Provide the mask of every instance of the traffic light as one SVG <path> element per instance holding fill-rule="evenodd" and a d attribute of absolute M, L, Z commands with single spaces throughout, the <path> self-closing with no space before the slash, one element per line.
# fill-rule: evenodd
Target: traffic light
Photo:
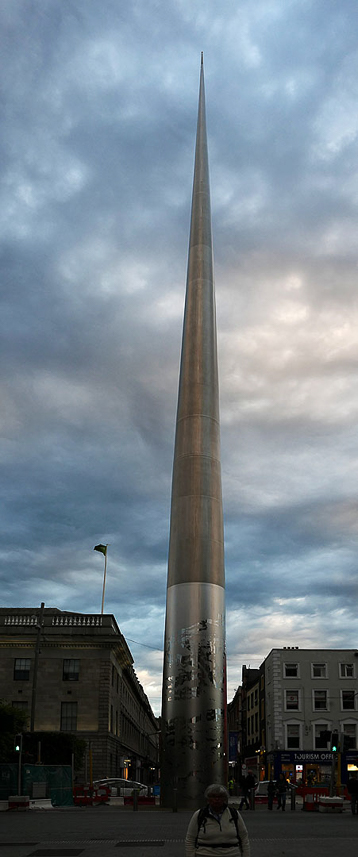
<path fill-rule="evenodd" d="M 17 752 L 21 752 L 22 750 L 22 739 L 23 737 L 21 733 L 15 736 L 14 743 L 14 750 Z"/>
<path fill-rule="evenodd" d="M 339 737 L 338 731 L 332 731 L 331 740 L 331 751 L 336 753 L 338 749 L 338 745 Z"/>

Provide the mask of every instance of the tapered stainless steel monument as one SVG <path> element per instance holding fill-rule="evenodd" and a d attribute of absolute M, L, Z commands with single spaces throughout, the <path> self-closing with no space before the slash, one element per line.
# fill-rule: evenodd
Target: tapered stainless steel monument
<path fill-rule="evenodd" d="M 206 786 L 212 782 L 225 782 L 226 696 L 225 671 L 225 592 L 218 379 L 209 178 L 206 130 L 203 55 L 202 56 L 187 280 L 173 472 L 163 684 L 161 790 L 163 806 L 172 806 L 177 799 L 178 806 L 195 809 L 200 806 Z"/>

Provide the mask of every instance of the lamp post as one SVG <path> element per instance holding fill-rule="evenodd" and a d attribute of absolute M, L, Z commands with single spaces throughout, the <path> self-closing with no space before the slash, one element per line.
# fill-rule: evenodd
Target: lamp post
<path fill-rule="evenodd" d="M 41 639 L 41 634 L 43 622 L 44 609 L 45 605 L 43 601 L 41 604 L 39 618 L 37 626 L 37 633 L 35 649 L 34 668 L 32 688 L 31 708 L 30 723 L 30 731 L 34 732 L 35 717 L 36 701 L 37 681 Z"/>

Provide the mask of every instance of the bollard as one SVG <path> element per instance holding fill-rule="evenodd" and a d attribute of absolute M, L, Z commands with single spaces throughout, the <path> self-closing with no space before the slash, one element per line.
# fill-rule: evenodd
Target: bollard
<path fill-rule="evenodd" d="M 255 788 L 251 788 L 253 789 L 250 789 L 249 798 L 250 809 L 253 810 L 255 810 Z"/>
<path fill-rule="evenodd" d="M 138 811 L 138 793 L 137 789 L 135 789 L 133 795 L 133 811 Z"/>
<path fill-rule="evenodd" d="M 292 788 L 291 791 L 291 809 L 292 811 L 295 810 L 296 806 L 296 793 L 294 788 Z"/>
<path fill-rule="evenodd" d="M 174 788 L 173 791 L 173 813 L 178 811 L 177 802 L 177 788 Z"/>

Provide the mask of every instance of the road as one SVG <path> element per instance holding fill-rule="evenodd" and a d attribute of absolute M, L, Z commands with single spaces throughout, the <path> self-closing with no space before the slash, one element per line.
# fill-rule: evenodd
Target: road
<path fill-rule="evenodd" d="M 184 837 L 191 813 L 182 812 L 175 813 L 155 808 L 141 808 L 136 813 L 131 809 L 100 806 L 96 808 L 71 808 L 0 813 L 0 857 L 184 857 Z M 353 817 L 349 811 L 336 815 L 287 810 L 283 813 L 262 806 L 253 811 L 243 811 L 243 817 L 249 831 L 252 857 L 336 857 L 340 854 L 354 854 L 358 843 L 358 815 Z"/>

